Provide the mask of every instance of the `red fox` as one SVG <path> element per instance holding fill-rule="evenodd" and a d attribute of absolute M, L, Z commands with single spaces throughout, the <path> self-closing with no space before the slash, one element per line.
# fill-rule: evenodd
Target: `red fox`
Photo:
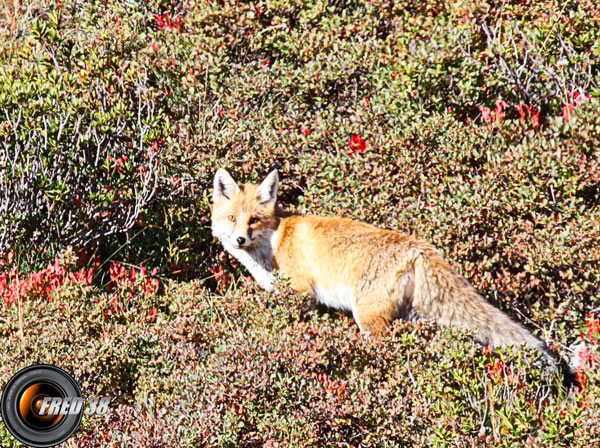
<path fill-rule="evenodd" d="M 273 289 L 275 271 L 288 279 L 293 289 L 301 293 L 308 292 L 319 302 L 330 307 L 350 311 L 360 330 L 376 337 L 380 336 L 393 319 L 400 317 L 412 320 L 429 319 L 444 327 L 452 324 L 472 330 L 477 341 L 484 345 L 528 345 L 542 352 L 544 358 L 554 365 L 554 361 L 544 343 L 523 326 L 485 300 L 465 278 L 455 271 L 430 243 L 396 231 L 385 230 L 365 223 L 334 217 L 308 216 L 283 213 L 277 208 L 278 172 L 273 170 L 261 184 L 237 184 L 226 170 L 219 168 L 214 179 L 212 223 L 212 232 L 221 242 L 226 250 L 243 264 L 262 287 L 268 290 Z"/>

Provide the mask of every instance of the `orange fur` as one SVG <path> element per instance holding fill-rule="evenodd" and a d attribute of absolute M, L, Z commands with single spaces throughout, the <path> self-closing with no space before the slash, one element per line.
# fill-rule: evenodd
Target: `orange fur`
<path fill-rule="evenodd" d="M 342 218 L 278 214 L 276 210 L 277 172 L 272 172 L 261 185 L 237 185 L 224 170 L 219 170 L 215 179 L 213 219 L 213 232 L 230 252 L 245 264 L 258 281 L 266 288 L 272 288 L 273 273 L 277 271 L 288 280 L 296 291 L 309 293 L 319 301 L 332 307 L 351 311 L 361 330 L 376 336 L 382 334 L 393 319 L 400 317 L 411 319 L 430 319 L 444 326 L 455 324 L 472 330 L 478 342 L 495 346 L 509 344 L 519 345 L 524 344 L 537 348 L 550 360 L 545 344 L 524 327 L 490 304 L 459 274 L 453 270 L 430 243 L 395 231 L 381 229 L 371 225 Z M 235 246 L 238 237 L 251 237 L 245 246 Z"/>

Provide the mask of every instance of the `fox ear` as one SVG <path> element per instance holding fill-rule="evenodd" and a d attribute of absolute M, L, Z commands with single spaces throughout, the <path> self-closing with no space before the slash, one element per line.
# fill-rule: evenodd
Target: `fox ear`
<path fill-rule="evenodd" d="M 273 170 L 260 185 L 257 191 L 257 198 L 261 203 L 268 202 L 273 202 L 277 200 L 278 185 L 279 179 L 277 170 Z"/>
<path fill-rule="evenodd" d="M 213 202 L 218 202 L 224 200 L 230 200 L 239 190 L 238 186 L 234 180 L 226 170 L 222 168 L 219 168 L 215 176 L 213 186 Z"/>

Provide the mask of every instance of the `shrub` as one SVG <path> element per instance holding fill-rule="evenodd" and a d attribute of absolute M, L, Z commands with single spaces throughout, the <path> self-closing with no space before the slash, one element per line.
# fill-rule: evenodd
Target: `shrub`
<path fill-rule="evenodd" d="M 295 297 L 284 288 L 276 297 L 256 290 L 252 283 L 243 282 L 237 289 L 230 287 L 225 296 L 212 295 L 201 282 L 165 284 L 163 295 L 140 286 L 154 283 L 152 273 L 113 264 L 111 291 L 99 291 L 83 282 L 64 283 L 53 292 L 52 300 L 32 298 L 22 303 L 25 331 L 20 337 L 16 308 L 12 306 L 0 324 L 0 334 L 15 341 L 0 348 L 5 367 L 0 377 L 5 382 L 15 369 L 38 362 L 55 364 L 76 375 L 84 396 L 113 396 L 109 414 L 105 416 L 84 416 L 82 427 L 65 446 L 174 446 L 351 446 L 446 446 L 464 442 L 477 446 L 591 446 L 600 433 L 596 412 L 598 401 L 597 339 L 600 335 L 597 319 L 592 316 L 580 331 L 590 345 L 581 368 L 583 387 L 566 395 L 555 390 L 540 371 L 537 352 L 494 352 L 474 344 L 470 335 L 456 330 L 440 330 L 425 322 L 417 325 L 396 321 L 384 339 L 374 342 L 360 335 L 350 316 L 313 311 L 306 314 L 307 300 Z"/>
<path fill-rule="evenodd" d="M 5 167 L 0 178 L 0 191 L 2 191 L 0 249 L 6 249 L 25 242 L 38 246 L 53 243 L 86 247 L 99 240 L 107 240 L 114 234 L 130 230 L 155 193 L 157 181 L 160 149 L 169 130 L 162 99 L 164 94 L 143 62 L 131 56 L 140 50 L 139 28 L 140 12 L 128 15 L 119 20 L 117 12 L 107 15 L 100 12 L 100 4 L 81 5 L 74 15 L 69 14 L 64 6 L 47 11 L 34 18 L 26 35 L 4 51 L 0 60 L 3 76 L 0 85 L 0 106 L 4 112 L 0 135 L 4 145 L 0 163 Z M 90 21 L 89 28 L 76 30 L 82 17 Z M 109 33 L 110 28 L 119 28 L 122 34 Z M 99 34 L 93 30 L 103 28 L 107 31 Z"/>

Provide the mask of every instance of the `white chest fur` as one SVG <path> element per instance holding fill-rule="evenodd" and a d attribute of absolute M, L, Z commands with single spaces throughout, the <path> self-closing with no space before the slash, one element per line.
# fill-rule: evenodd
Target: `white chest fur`
<path fill-rule="evenodd" d="M 345 310 L 353 310 L 354 306 L 354 298 L 350 287 L 343 285 L 338 285 L 326 289 L 316 284 L 313 290 L 314 298 L 319 302 L 331 308 Z"/>
<path fill-rule="evenodd" d="M 272 264 L 272 255 L 263 252 L 260 248 L 250 251 L 235 248 L 227 242 L 223 241 L 223 245 L 227 251 L 245 266 L 262 288 L 266 290 L 273 290 L 275 278 L 273 271 Z"/>
<path fill-rule="evenodd" d="M 261 287 L 267 290 L 273 290 L 275 279 L 273 265 L 273 254 L 276 249 L 277 237 L 277 232 L 267 231 L 263 237 L 251 248 L 247 250 L 236 248 L 229 242 L 228 236 L 216 234 L 227 251 L 245 266 Z"/>

